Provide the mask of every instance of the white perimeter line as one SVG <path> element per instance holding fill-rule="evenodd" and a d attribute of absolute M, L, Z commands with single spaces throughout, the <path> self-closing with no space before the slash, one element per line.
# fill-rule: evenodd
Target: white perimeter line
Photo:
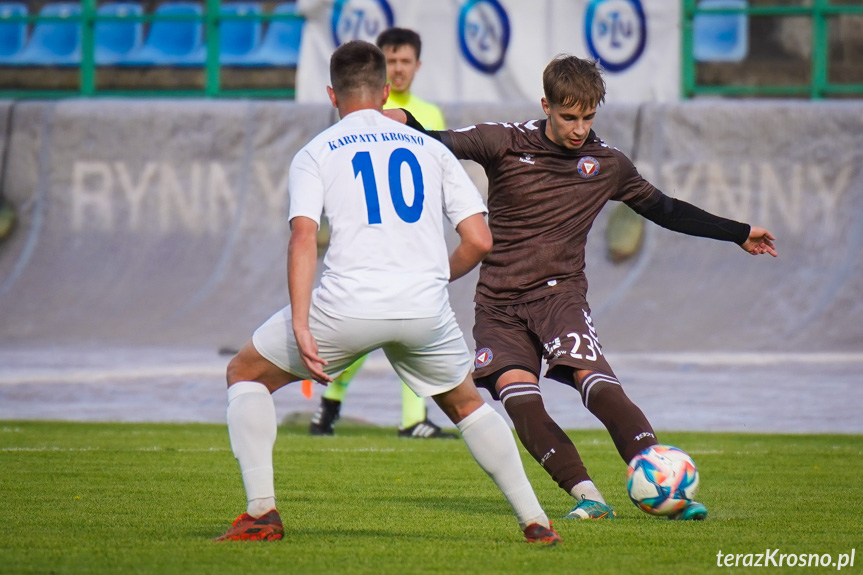
<path fill-rule="evenodd" d="M 130 368 L 106 368 L 52 369 L 26 369 L 18 368 L 7 370 L 0 369 L 0 385 L 39 383 L 60 383 L 81 382 L 92 383 L 115 382 L 131 379 L 150 378 L 215 377 L 221 380 L 225 378 L 226 365 L 197 364 L 173 366 L 168 365 Z"/>
<path fill-rule="evenodd" d="M 680 364 L 742 366 L 763 365 L 798 364 L 863 363 L 863 353 L 759 353 L 755 352 L 737 353 L 726 352 L 710 353 L 701 353 L 681 352 L 679 353 L 632 353 L 610 354 L 612 361 L 656 362 Z"/>
<path fill-rule="evenodd" d="M 0 369 L 0 385 L 66 383 L 115 383 L 125 380 L 136 379 L 181 378 L 185 377 L 194 378 L 204 377 L 222 380 L 225 376 L 226 363 L 207 364 L 166 365 L 128 368 L 90 368 L 66 369 L 22 368 Z M 761 366 L 799 364 L 844 364 L 863 363 L 863 353 L 819 353 L 805 354 L 783 353 L 726 353 L 619 353 L 610 355 L 611 363 L 620 362 L 663 363 L 679 365 L 726 366 Z M 365 367 L 369 369 L 390 369 L 386 357 L 369 357 Z"/>

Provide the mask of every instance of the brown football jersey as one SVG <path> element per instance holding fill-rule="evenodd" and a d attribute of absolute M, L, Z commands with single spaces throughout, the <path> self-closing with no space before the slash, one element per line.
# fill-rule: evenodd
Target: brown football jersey
<path fill-rule="evenodd" d="M 494 240 L 493 250 L 482 263 L 475 301 L 500 304 L 532 301 L 543 297 L 553 290 L 576 290 L 586 297 L 587 281 L 584 274 L 586 241 L 593 222 L 608 200 L 623 201 L 640 212 L 660 200 L 664 195 L 639 174 L 632 163 L 622 152 L 604 143 L 591 131 L 585 144 L 579 150 L 568 150 L 554 144 L 545 134 L 546 120 L 533 120 L 525 123 L 488 123 L 442 132 L 442 140 L 458 158 L 476 161 L 484 167 L 489 181 L 488 202 L 490 227 Z"/>

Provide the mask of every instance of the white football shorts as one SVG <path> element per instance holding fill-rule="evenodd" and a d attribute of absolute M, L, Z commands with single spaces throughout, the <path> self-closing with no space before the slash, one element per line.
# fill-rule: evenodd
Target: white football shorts
<path fill-rule="evenodd" d="M 451 309 L 441 316 L 432 318 L 375 320 L 333 316 L 312 305 L 310 311 L 310 330 L 317 340 L 320 356 L 328 362 L 326 369 L 328 375 L 336 377 L 357 359 L 378 348 L 382 349 L 398 376 L 420 397 L 429 397 L 457 387 L 471 371 L 473 359 Z M 291 308 L 287 306 L 273 315 L 253 333 L 252 343 L 262 356 L 283 370 L 305 379 L 310 379 L 310 374 L 302 363 L 292 329 Z"/>

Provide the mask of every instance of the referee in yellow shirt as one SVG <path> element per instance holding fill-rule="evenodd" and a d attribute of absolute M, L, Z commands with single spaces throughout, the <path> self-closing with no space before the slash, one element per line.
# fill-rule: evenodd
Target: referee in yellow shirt
<path fill-rule="evenodd" d="M 385 108 L 406 108 L 427 130 L 445 130 L 444 116 L 438 107 L 415 96 L 410 89 L 415 76 L 420 67 L 421 39 L 415 31 L 403 28 L 390 28 L 379 34 L 376 43 L 386 57 L 387 75 L 392 88 Z M 349 384 L 366 359 L 362 358 L 349 367 L 342 375 L 328 385 L 318 409 L 312 419 L 310 426 L 310 435 L 332 435 L 334 422 L 339 418 L 341 405 Z M 415 395 L 407 385 L 402 382 L 402 416 L 398 436 L 413 438 L 458 438 L 455 434 L 446 432 L 428 419 L 425 400 Z"/>
<path fill-rule="evenodd" d="M 388 79 L 391 85 L 391 91 L 384 109 L 405 108 L 428 130 L 445 130 L 444 115 L 437 106 L 421 99 L 411 92 L 411 86 L 415 76 L 422 64 L 420 60 L 421 42 L 419 35 L 412 30 L 401 28 L 391 28 L 381 33 L 377 39 L 377 44 L 386 57 Z"/>

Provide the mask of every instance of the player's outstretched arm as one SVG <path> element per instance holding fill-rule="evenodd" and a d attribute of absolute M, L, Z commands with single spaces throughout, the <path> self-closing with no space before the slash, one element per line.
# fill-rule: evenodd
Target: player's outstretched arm
<path fill-rule="evenodd" d="M 397 108 L 395 109 L 388 109 L 383 111 L 383 114 L 387 117 L 395 121 L 405 124 L 409 127 L 414 129 L 441 142 L 443 131 L 431 130 L 427 129 L 407 110 L 403 108 Z"/>
<path fill-rule="evenodd" d="M 318 345 L 309 328 L 309 312 L 317 259 L 317 222 L 301 215 L 291 219 L 291 234 L 288 251 L 288 282 L 291 306 L 292 326 L 303 363 L 316 381 L 327 383 L 333 380 L 322 369 L 328 364 L 318 354 Z"/>
<path fill-rule="evenodd" d="M 640 215 L 667 229 L 690 235 L 734 242 L 753 255 L 768 253 L 774 257 L 778 256 L 773 242 L 775 238 L 768 230 L 714 215 L 684 201 L 660 194 L 659 199 L 653 204 L 646 208 L 636 205 L 631 205 Z"/>
<path fill-rule="evenodd" d="M 775 257 L 779 257 L 774 244 L 775 237 L 766 229 L 752 226 L 747 240 L 741 246 L 744 250 L 753 255 L 759 255 L 767 253 Z"/>
<path fill-rule="evenodd" d="M 476 213 L 460 221 L 456 228 L 461 240 L 459 244 L 450 256 L 450 281 L 454 281 L 470 272 L 492 249 L 492 236 L 489 228 L 482 213 Z"/>

